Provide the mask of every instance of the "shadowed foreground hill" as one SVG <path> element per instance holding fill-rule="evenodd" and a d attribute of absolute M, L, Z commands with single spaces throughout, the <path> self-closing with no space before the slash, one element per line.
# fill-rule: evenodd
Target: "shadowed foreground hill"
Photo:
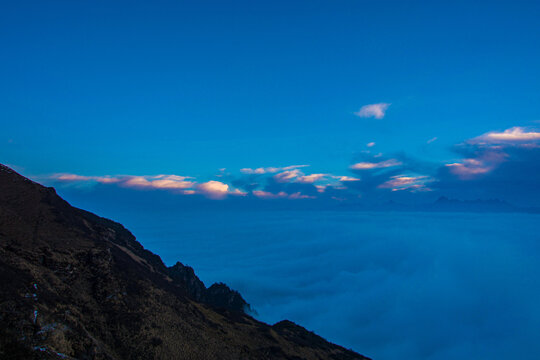
<path fill-rule="evenodd" d="M 242 311 L 248 306 L 239 293 L 222 284 L 215 284 L 207 289 L 190 268 L 179 263 L 168 269 L 158 256 L 144 249 L 122 225 L 71 206 L 57 195 L 53 189 L 44 187 L 25 178 L 0 164 L 0 359 L 283 359 L 368 359 L 360 355 L 333 344 L 289 321 L 284 321 L 271 326 L 253 319 Z"/>

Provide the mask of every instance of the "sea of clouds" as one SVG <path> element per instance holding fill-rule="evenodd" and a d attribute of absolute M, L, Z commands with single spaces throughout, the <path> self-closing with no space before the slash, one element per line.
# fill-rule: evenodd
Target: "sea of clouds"
<path fill-rule="evenodd" d="M 540 346 L 537 341 L 540 330 L 540 247 L 539 216 L 523 214 L 403 213 L 376 213 L 301 211 L 250 211 L 192 211 L 182 213 L 159 214 L 159 221 L 129 217 L 127 225 L 147 248 L 161 255 L 167 266 L 180 261 L 193 267 L 205 284 L 222 281 L 237 289 L 256 310 L 258 319 L 271 323 L 284 319 L 290 319 L 330 340 L 378 360 L 388 360 L 402 358 L 423 360 L 476 359 L 540 359 Z"/>

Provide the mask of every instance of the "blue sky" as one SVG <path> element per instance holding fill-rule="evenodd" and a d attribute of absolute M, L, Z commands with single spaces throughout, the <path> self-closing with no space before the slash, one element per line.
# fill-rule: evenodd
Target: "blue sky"
<path fill-rule="evenodd" d="M 150 176 L 168 175 L 191 178 L 193 192 L 203 192 L 199 186 L 212 180 L 252 196 L 253 191 L 315 197 L 314 189 L 276 187 L 273 176 L 287 170 L 268 172 L 264 179 L 245 179 L 246 169 L 277 168 L 304 165 L 290 182 L 298 183 L 302 175 L 331 174 L 311 184 L 335 188 L 351 185 L 337 179 L 341 176 L 378 180 L 368 189 L 364 188 L 331 197 L 370 197 L 370 192 L 397 192 L 390 182 L 405 181 L 460 198 L 497 197 L 535 206 L 539 196 L 504 196 L 504 183 L 521 184 L 515 173 L 515 163 L 525 178 L 539 179 L 538 164 L 540 77 L 540 3 L 533 1 L 466 2 L 342 1 L 299 1 L 295 2 L 205 1 L 106 2 L 102 1 L 3 3 L 0 15 L 0 77 L 1 161 L 58 187 L 74 182 L 96 183 L 99 177 L 144 176 L 146 181 L 161 180 Z M 400 167 L 377 167 L 363 171 L 351 167 L 358 163 L 378 163 L 384 161 L 401 163 Z M 503 180 L 488 194 L 474 191 L 474 184 L 483 189 L 493 173 Z M 360 117 L 362 107 L 376 104 L 387 108 L 383 114 Z M 59 173 L 82 176 L 69 178 L 58 181 Z M 495 134 L 522 134 L 505 140 Z M 478 138 L 488 139 L 491 133 L 496 139 L 479 144 Z M 240 187 L 249 180 L 259 187 Z M 397 190 L 412 192 L 419 188 L 402 187 Z M 513 172 L 500 173 L 506 165 Z"/>
<path fill-rule="evenodd" d="M 252 211 L 271 209 L 372 209 L 389 201 L 407 204 L 430 204 L 441 196 L 462 200 L 501 199 L 519 207 L 540 207 L 540 1 L 110 1 L 50 1 L 3 1 L 0 7 L 0 162 L 41 183 L 52 186 L 71 204 L 119 221 L 134 231 L 143 245 L 162 256 L 169 266 L 178 260 L 193 266 L 204 281 L 225 281 L 246 296 L 266 322 L 287 317 L 335 341 L 378 359 L 410 358 L 428 360 L 507 357 L 538 359 L 531 334 L 538 334 L 537 215 L 431 214 L 292 211 Z"/>

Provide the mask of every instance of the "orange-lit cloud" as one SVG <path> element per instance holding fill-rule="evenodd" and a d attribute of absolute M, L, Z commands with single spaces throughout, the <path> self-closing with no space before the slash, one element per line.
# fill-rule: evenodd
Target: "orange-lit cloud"
<path fill-rule="evenodd" d="M 228 195 L 236 195 L 243 196 L 247 194 L 237 189 L 231 190 L 229 185 L 219 181 L 211 180 L 212 181 L 205 182 L 197 185 L 197 190 L 201 193 L 207 197 L 211 199 L 224 199 Z"/>
<path fill-rule="evenodd" d="M 189 189 L 197 184 L 193 181 L 187 180 L 192 178 L 183 176 L 173 175 L 140 176 L 125 175 L 117 176 L 85 176 L 74 174 L 67 174 L 56 174 L 52 176 L 53 179 L 65 182 L 95 182 L 105 184 L 118 184 L 119 186 L 131 188 L 138 188 L 180 190 Z"/>
<path fill-rule="evenodd" d="M 121 181 L 121 185 L 125 187 L 138 187 L 160 189 L 188 189 L 193 187 L 196 183 L 192 181 L 187 181 L 188 177 L 173 175 L 160 175 L 156 176 L 127 176 Z"/>

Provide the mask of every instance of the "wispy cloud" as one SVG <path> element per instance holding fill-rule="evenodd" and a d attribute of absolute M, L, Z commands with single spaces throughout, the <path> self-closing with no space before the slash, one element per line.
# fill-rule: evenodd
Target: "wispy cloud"
<path fill-rule="evenodd" d="M 298 177 L 303 176 L 303 174 L 300 170 L 296 169 L 292 169 L 294 170 L 288 170 L 278 173 L 272 177 L 276 180 L 275 181 L 283 183 L 284 182 L 289 182 L 297 179 Z"/>
<path fill-rule="evenodd" d="M 386 111 L 391 104 L 389 103 L 379 103 L 375 104 L 371 104 L 367 105 L 361 107 L 359 111 L 355 112 L 354 114 L 360 117 L 365 118 L 374 117 L 372 118 L 380 119 L 384 118 Z"/>
<path fill-rule="evenodd" d="M 313 174 L 301 176 L 297 179 L 298 182 L 303 183 L 313 183 L 317 181 L 321 180 L 328 176 L 328 174 L 324 174 L 321 173 L 317 174 Z"/>
<path fill-rule="evenodd" d="M 360 179 L 355 177 L 345 176 L 338 176 L 334 178 L 336 178 L 340 181 L 342 182 L 355 181 L 360 181 Z"/>
<path fill-rule="evenodd" d="M 432 138 L 426 141 L 428 142 L 425 143 L 430 144 L 436 141 L 437 139 L 438 141 L 438 137 L 434 137 Z"/>
<path fill-rule="evenodd" d="M 365 145 L 368 147 L 372 147 L 376 145 L 376 143 L 374 142 L 370 142 Z"/>
<path fill-rule="evenodd" d="M 466 158 L 458 162 L 446 164 L 446 167 L 450 168 L 451 172 L 463 180 L 467 180 L 477 177 L 475 176 L 486 174 L 492 171 L 509 156 L 505 153 L 497 150 L 489 150 L 473 158 Z"/>
<path fill-rule="evenodd" d="M 285 198 L 289 195 L 288 194 L 284 192 L 274 193 L 261 190 L 255 190 L 251 193 L 257 197 L 265 199 L 272 199 L 281 198 Z"/>
<path fill-rule="evenodd" d="M 121 179 L 117 177 L 105 176 L 86 176 L 74 174 L 62 173 L 53 175 L 54 178 L 61 181 L 72 182 L 89 181 L 93 181 L 101 183 L 116 183 L 121 181 Z"/>
<path fill-rule="evenodd" d="M 499 132 L 495 131 L 489 132 L 469 141 L 472 143 L 519 143 L 531 141 L 540 141 L 540 132 L 529 130 L 523 127 L 516 126 L 505 130 L 503 132 Z"/>
<path fill-rule="evenodd" d="M 417 191 L 431 191 L 425 184 L 434 180 L 427 176 L 413 176 L 397 175 L 393 176 L 387 181 L 378 186 L 380 188 L 385 188 L 390 189 L 393 191 L 409 190 L 414 192 Z"/>
<path fill-rule="evenodd" d="M 504 161 L 511 161 L 509 151 L 516 148 L 531 149 L 539 148 L 538 142 L 540 142 L 540 132 L 518 126 L 501 131 L 492 131 L 471 139 L 462 144 L 458 145 L 458 148 L 470 148 L 468 151 L 473 155 L 452 163 L 444 165 L 451 170 L 449 171 L 463 180 L 470 180 L 482 175 L 488 174 L 498 168 Z"/>
<path fill-rule="evenodd" d="M 124 187 L 143 188 L 166 189 L 187 189 L 194 186 L 196 183 L 187 179 L 193 179 L 190 177 L 174 175 L 139 176 L 124 175 L 116 176 L 87 176 L 63 173 L 61 174 L 56 174 L 51 176 L 51 178 L 64 182 L 95 182 L 105 184 L 118 184 Z"/>
<path fill-rule="evenodd" d="M 287 171 L 300 168 L 307 167 L 310 165 L 290 165 L 292 166 L 280 167 L 261 167 L 253 169 L 254 168 L 243 168 L 239 171 L 245 174 L 260 174 L 276 173 L 282 171 Z"/>
<path fill-rule="evenodd" d="M 290 194 L 289 194 L 283 191 L 276 193 L 260 190 L 256 190 L 252 192 L 253 195 L 259 198 L 266 199 L 312 199 L 316 197 L 308 195 L 297 192 Z"/>
<path fill-rule="evenodd" d="M 195 184 L 195 182 L 186 180 L 192 178 L 188 177 L 175 175 L 159 175 L 157 176 L 138 176 L 126 177 L 126 181 L 123 181 L 123 186 L 132 187 L 145 187 L 159 189 L 187 189 L 193 187 Z"/>
<path fill-rule="evenodd" d="M 350 169 L 355 170 L 366 170 L 384 168 L 392 167 L 402 165 L 402 162 L 399 161 L 395 159 L 384 160 L 386 161 L 376 162 L 361 162 L 354 164 L 350 166 Z"/>

